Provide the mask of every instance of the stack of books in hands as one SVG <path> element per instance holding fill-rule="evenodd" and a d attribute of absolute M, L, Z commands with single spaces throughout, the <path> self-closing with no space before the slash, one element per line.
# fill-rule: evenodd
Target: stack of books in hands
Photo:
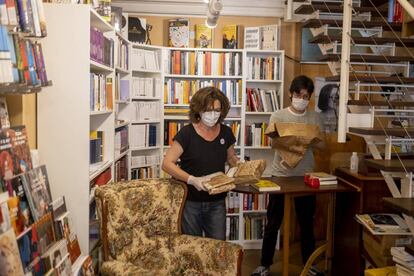
<path fill-rule="evenodd" d="M 208 193 L 211 195 L 227 192 L 235 188 L 234 179 L 228 176 L 222 172 L 218 172 L 205 176 L 205 178 L 209 180 L 207 180 L 203 183 L 208 190 Z"/>
<path fill-rule="evenodd" d="M 319 188 L 320 186 L 331 185 L 337 185 L 337 177 L 334 175 L 329 174 L 324 172 L 311 172 L 313 173 L 309 173 L 305 174 L 304 179 L 305 184 L 306 184 L 313 188 Z"/>
<path fill-rule="evenodd" d="M 262 159 L 260 160 L 255 160 L 243 162 L 238 163 L 236 167 L 230 168 L 228 172 L 227 171 L 227 176 L 234 178 L 235 184 L 238 185 L 247 185 L 256 183 L 261 177 L 266 167 L 266 161 Z"/>

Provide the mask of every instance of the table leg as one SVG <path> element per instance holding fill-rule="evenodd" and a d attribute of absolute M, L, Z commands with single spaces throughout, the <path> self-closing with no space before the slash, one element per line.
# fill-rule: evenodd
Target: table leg
<path fill-rule="evenodd" d="M 333 251 L 334 226 L 334 214 L 335 198 L 335 194 L 333 193 L 329 193 L 329 198 L 327 220 L 327 239 L 326 260 L 326 264 L 325 268 L 328 273 L 328 275 L 331 275 Z"/>
<path fill-rule="evenodd" d="M 286 194 L 285 193 L 284 200 L 284 219 L 283 240 L 283 276 L 288 276 L 289 274 L 289 246 L 290 226 L 291 202 L 291 196 Z"/>

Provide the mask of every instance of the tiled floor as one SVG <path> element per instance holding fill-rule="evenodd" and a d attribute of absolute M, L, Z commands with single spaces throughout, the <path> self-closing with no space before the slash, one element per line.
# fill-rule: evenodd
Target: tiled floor
<path fill-rule="evenodd" d="M 245 250 L 244 253 L 242 267 L 242 276 L 249 276 L 260 263 L 261 250 Z M 290 249 L 291 251 L 289 261 L 290 259 L 289 274 L 291 276 L 296 276 L 300 274 L 302 270 L 303 266 L 300 253 L 300 243 L 290 244 Z M 282 250 L 275 252 L 274 263 L 271 267 L 271 275 L 274 276 L 282 275 Z M 324 262 L 322 261 L 317 264 L 322 269 Z"/>

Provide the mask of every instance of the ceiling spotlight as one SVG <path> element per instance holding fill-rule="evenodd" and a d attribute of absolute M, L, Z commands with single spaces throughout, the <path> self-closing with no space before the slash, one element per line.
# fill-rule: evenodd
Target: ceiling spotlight
<path fill-rule="evenodd" d="M 207 14 L 206 25 L 210 28 L 214 28 L 217 26 L 217 22 L 221 11 L 223 7 L 222 2 L 219 0 L 211 0 L 208 5 Z"/>

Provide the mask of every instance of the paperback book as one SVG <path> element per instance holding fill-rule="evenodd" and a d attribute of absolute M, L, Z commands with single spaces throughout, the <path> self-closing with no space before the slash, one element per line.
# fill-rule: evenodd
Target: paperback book
<path fill-rule="evenodd" d="M 49 205 L 52 201 L 49 184 L 48 177 L 45 164 L 41 166 L 36 168 L 25 173 L 21 177 L 26 196 L 27 196 L 34 221 L 37 221 L 45 215 L 46 215 L 49 210 Z"/>
<path fill-rule="evenodd" d="M 189 37 L 190 39 L 189 30 L 189 20 L 187 19 L 175 19 L 173 20 L 169 20 L 168 27 L 169 25 L 168 31 L 169 29 L 169 39 L 168 43 L 169 47 L 189 47 Z"/>
<path fill-rule="evenodd" d="M 220 193 L 227 192 L 235 188 L 234 181 L 235 180 L 229 177 L 225 174 L 221 172 L 218 172 L 205 176 L 208 180 L 205 181 L 204 184 L 207 188 L 210 195 L 212 195 Z"/>
<path fill-rule="evenodd" d="M 23 184 L 20 176 L 14 178 L 10 180 L 11 188 L 11 194 L 9 190 L 10 201 L 9 199 L 11 209 L 8 210 L 11 211 L 13 219 L 13 226 L 16 235 L 18 235 L 26 230 L 33 222 L 32 214 L 31 213 L 28 200 L 24 190 Z"/>
<path fill-rule="evenodd" d="M 195 44 L 197 48 L 212 48 L 213 30 L 205 25 L 206 24 L 196 24 L 195 27 L 195 35 L 196 39 Z"/>
<path fill-rule="evenodd" d="M 399 215 L 393 214 L 386 214 L 382 213 L 380 214 L 366 214 L 356 215 L 356 219 L 366 228 L 374 235 L 412 235 L 407 225 L 403 219 Z"/>
<path fill-rule="evenodd" d="M 24 275 L 21 259 L 20 258 L 19 249 L 16 242 L 16 237 L 13 230 L 9 228 L 9 230 L 1 234 L 0 235 L 0 275 L 9 276 L 19 276 Z"/>
<path fill-rule="evenodd" d="M 269 180 L 259 180 L 258 182 L 251 185 L 252 187 L 260 192 L 264 192 L 277 191 L 281 189 L 281 187 L 277 184 Z"/>

